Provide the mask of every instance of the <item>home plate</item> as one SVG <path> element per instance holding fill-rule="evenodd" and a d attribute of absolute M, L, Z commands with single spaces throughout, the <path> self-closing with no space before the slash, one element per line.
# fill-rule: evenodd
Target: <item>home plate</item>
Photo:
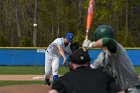
<path fill-rule="evenodd" d="M 44 76 L 36 76 L 38 77 L 33 77 L 33 79 L 44 79 Z"/>

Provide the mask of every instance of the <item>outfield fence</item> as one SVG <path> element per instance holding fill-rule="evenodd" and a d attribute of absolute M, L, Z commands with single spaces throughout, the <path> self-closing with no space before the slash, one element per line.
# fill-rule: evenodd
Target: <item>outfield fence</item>
<path fill-rule="evenodd" d="M 39 66 L 40 65 L 44 65 L 45 63 L 45 51 L 46 47 L 1 47 L 0 50 L 0 65 L 35 65 Z M 140 66 L 140 48 L 126 48 L 126 52 L 127 50 L 128 55 L 132 61 L 132 63 L 136 66 Z M 91 58 L 91 63 L 96 59 L 98 55 L 101 51 L 100 49 L 90 49 L 89 52 L 89 54 Z M 61 57 L 60 64 L 61 65 L 63 60 Z M 68 59 L 67 62 L 68 64 Z"/>

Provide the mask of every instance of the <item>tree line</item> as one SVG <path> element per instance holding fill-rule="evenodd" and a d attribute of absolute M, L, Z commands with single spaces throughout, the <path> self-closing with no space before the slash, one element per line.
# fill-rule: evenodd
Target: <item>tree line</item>
<path fill-rule="evenodd" d="M 66 32 L 71 32 L 75 34 L 75 36 L 74 41 L 78 41 L 81 44 L 85 37 L 86 24 L 86 20 L 88 4 L 89 0 L 0 0 L 0 46 L 5 47 L 33 47 L 31 46 L 38 47 L 45 47 L 49 45 L 55 38 L 65 36 Z M 90 31 L 90 35 L 89 37 L 92 41 L 94 31 L 97 26 L 101 24 L 108 24 L 112 26 L 115 33 L 115 36 L 118 41 L 126 47 L 139 47 L 140 45 L 139 40 L 140 42 L 140 0 L 95 0 L 96 3 L 95 8 L 95 13 L 93 19 L 92 25 Z M 38 25 L 35 27 L 33 26 L 34 23 Z"/>

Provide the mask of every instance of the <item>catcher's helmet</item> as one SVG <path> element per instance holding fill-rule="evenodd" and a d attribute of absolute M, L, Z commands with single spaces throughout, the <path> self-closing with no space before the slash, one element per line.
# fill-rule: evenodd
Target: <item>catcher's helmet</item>
<path fill-rule="evenodd" d="M 107 25 L 99 25 L 96 29 L 94 35 L 94 40 L 97 41 L 99 39 L 106 37 L 114 39 L 114 34 L 111 26 Z"/>

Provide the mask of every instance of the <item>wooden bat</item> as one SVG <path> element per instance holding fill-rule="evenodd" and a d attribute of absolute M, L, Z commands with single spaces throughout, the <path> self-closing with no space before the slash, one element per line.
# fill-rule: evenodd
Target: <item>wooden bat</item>
<path fill-rule="evenodd" d="M 88 6 L 88 11 L 87 18 L 86 31 L 86 35 L 85 39 L 88 39 L 89 30 L 90 30 L 93 17 L 94 13 L 95 1 L 94 0 L 90 0 Z"/>

